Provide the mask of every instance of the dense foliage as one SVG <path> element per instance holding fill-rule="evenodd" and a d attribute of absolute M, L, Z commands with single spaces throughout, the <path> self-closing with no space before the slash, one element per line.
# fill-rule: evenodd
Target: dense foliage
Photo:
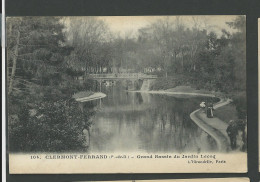
<path fill-rule="evenodd" d="M 160 66 L 165 74 L 165 78 L 158 79 L 150 88 L 155 90 L 172 88 L 172 87 L 180 85 L 190 85 L 198 89 L 204 89 L 223 92 L 234 100 L 234 102 L 240 115 L 239 117 L 244 119 L 246 116 L 246 33 L 245 29 L 246 25 L 246 21 L 244 16 L 239 16 L 232 22 L 226 22 L 234 31 L 232 34 L 222 29 L 222 35 L 218 35 L 214 32 L 208 32 L 195 26 L 191 29 L 187 28 L 179 22 L 175 22 L 175 26 L 167 19 L 163 21 L 156 23 L 150 28 L 152 33 L 156 31 L 155 38 L 157 35 L 157 44 L 149 48 L 153 54 L 149 56 L 157 58 L 159 53 L 161 59 L 159 59 L 157 64 L 153 64 L 153 60 L 147 62 L 147 66 L 149 65 L 155 68 Z M 153 39 L 146 39 L 139 37 L 143 41 L 150 42 L 150 46 Z M 156 51 L 157 47 L 160 51 Z M 161 65 L 158 64 L 160 60 Z"/>
<path fill-rule="evenodd" d="M 12 151 L 26 151 L 35 152 L 79 150 L 84 149 L 83 129 L 88 129 L 90 125 L 89 117 L 94 113 L 92 106 L 84 112 L 80 109 L 79 104 L 69 98 L 76 92 L 93 89 L 88 85 L 93 82 L 86 80 L 84 84 L 74 78 L 68 71 L 65 59 L 71 55 L 72 47 L 67 45 L 65 41 L 65 36 L 63 32 L 64 26 L 61 22 L 61 18 L 37 17 L 25 17 L 23 18 L 11 18 L 7 20 L 8 52 L 8 57 L 7 61 L 8 69 L 8 102 L 9 136 L 9 149 Z"/>
<path fill-rule="evenodd" d="M 168 17 L 159 19 L 158 21 L 149 23 L 147 26 L 140 28 L 134 36 L 129 33 L 122 36 L 113 36 L 105 22 L 101 19 L 92 17 L 84 18 L 78 17 L 67 20 L 66 33 L 69 44 L 75 48 L 69 60 L 69 65 L 80 75 L 91 73 L 124 72 L 144 72 L 148 74 L 156 74 L 160 77 L 166 77 L 163 82 L 169 82 L 171 86 L 189 83 L 198 88 L 202 88 L 229 93 L 242 92 L 246 91 L 246 47 L 245 16 L 238 16 L 231 22 L 225 22 L 233 31 L 229 32 L 223 28 L 222 32 L 207 31 L 210 27 L 203 18 L 194 16 L 189 26 L 179 17 L 172 19 Z M 153 86 L 155 89 L 159 88 L 159 86 Z M 177 79 L 171 79 L 169 76 Z"/>
<path fill-rule="evenodd" d="M 90 124 L 87 117 L 88 114 L 85 111 L 84 114 L 78 109 L 78 103 L 74 102 L 67 102 L 62 100 L 55 102 L 45 102 L 39 103 L 34 105 L 33 110 L 26 107 L 21 107 L 18 111 L 17 115 L 19 115 L 17 119 L 10 120 L 9 125 L 9 133 L 10 149 L 11 151 L 34 152 L 44 151 L 44 152 L 79 151 L 86 149 L 85 142 L 85 137 L 81 131 L 88 128 Z M 35 113 L 30 115 L 30 111 Z"/>

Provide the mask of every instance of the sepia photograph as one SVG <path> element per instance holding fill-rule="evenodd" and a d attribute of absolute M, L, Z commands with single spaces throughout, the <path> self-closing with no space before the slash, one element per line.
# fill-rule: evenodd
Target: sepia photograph
<path fill-rule="evenodd" d="M 10 166 L 10 172 L 17 173 L 80 173 L 159 172 L 247 172 L 247 117 L 246 84 L 246 17 L 241 15 L 209 16 L 134 16 L 38 17 L 6 17 L 7 70 L 7 85 L 8 147 Z M 157 169 L 163 164 L 169 169 Z M 149 161 L 158 166 L 153 169 Z M 66 169 L 56 167 L 64 165 Z M 99 165 L 105 166 L 100 170 Z M 140 164 L 138 168 L 133 164 Z"/>

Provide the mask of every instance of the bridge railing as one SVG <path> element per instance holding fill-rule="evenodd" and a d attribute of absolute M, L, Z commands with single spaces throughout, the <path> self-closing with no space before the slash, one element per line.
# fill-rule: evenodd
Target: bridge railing
<path fill-rule="evenodd" d="M 96 78 L 157 78 L 157 75 L 149 75 L 142 73 L 111 73 L 113 74 L 109 73 L 111 74 L 90 74 L 91 77 Z"/>

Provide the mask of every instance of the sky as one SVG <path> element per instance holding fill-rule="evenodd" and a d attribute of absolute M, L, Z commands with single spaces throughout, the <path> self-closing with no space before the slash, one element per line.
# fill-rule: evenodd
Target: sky
<path fill-rule="evenodd" d="M 98 17 L 98 19 L 102 19 L 106 22 L 113 33 L 118 34 L 123 37 L 126 35 L 130 36 L 135 34 L 138 30 L 139 29 L 148 25 L 163 18 L 166 18 L 166 16 L 104 16 L 102 17 Z M 221 29 L 225 29 L 231 32 L 234 31 L 225 23 L 228 22 L 232 21 L 237 17 L 234 15 L 219 15 L 203 16 L 199 15 L 201 16 L 180 16 L 180 18 L 183 24 L 184 24 L 188 27 L 192 27 L 193 22 L 194 22 L 192 17 L 196 17 L 194 18 L 199 21 L 202 28 L 208 27 L 206 29 L 209 31 L 215 31 L 219 36 L 221 33 Z M 175 20 L 177 16 L 168 16 L 170 20 Z"/>

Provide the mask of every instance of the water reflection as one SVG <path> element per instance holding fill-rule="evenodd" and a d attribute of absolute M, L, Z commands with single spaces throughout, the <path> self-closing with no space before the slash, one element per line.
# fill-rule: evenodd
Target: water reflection
<path fill-rule="evenodd" d="M 111 87 L 102 88 L 107 95 L 102 101 L 101 107 L 99 111 L 93 119 L 93 124 L 90 130 L 90 152 L 206 152 L 216 150 L 216 143 L 210 136 L 195 125 L 189 117 L 190 113 L 196 109 L 201 101 L 206 99 L 201 97 L 187 98 L 176 98 L 171 96 L 161 95 L 154 95 L 142 93 L 131 93 L 125 92 L 119 85 Z"/>

